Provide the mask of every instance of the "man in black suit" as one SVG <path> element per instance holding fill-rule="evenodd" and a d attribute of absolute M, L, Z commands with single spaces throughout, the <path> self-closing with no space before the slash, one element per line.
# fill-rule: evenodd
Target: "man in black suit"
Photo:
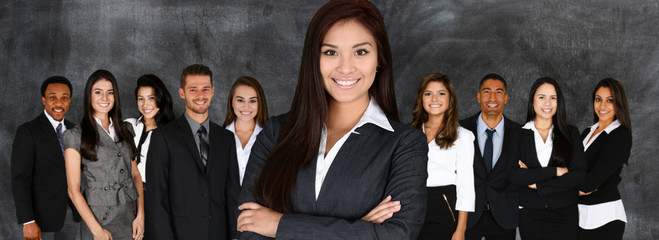
<path fill-rule="evenodd" d="M 148 153 L 147 172 L 148 177 L 146 199 L 147 228 L 151 238 L 161 240 L 176 239 L 180 240 L 193 239 L 228 239 L 235 228 L 235 219 L 229 214 L 235 212 L 236 192 L 239 185 L 237 176 L 230 177 L 229 173 L 238 171 L 228 171 L 229 167 L 238 167 L 232 165 L 235 153 L 234 137 L 231 132 L 210 121 L 208 112 L 214 92 L 212 81 L 212 73 L 208 67 L 194 63 L 183 70 L 179 92 L 180 97 L 185 100 L 186 112 L 177 120 L 156 129 L 152 136 Z"/>
<path fill-rule="evenodd" d="M 488 74 L 480 81 L 477 99 L 481 107 L 481 112 L 471 117 L 460 121 L 460 125 L 473 132 L 476 137 L 474 141 L 474 180 L 476 196 L 475 211 L 468 214 L 467 230 L 465 235 L 467 239 L 479 240 L 484 236 L 487 240 L 498 239 L 509 239 L 514 240 L 518 223 L 518 192 L 517 187 L 510 183 L 508 175 L 512 167 L 517 167 L 516 163 L 519 158 L 519 145 L 520 125 L 503 116 L 503 109 L 508 99 L 506 82 L 502 77 L 496 74 Z"/>
<path fill-rule="evenodd" d="M 66 78 L 59 76 L 54 76 L 45 80 L 41 86 L 41 98 L 44 105 L 44 112 L 34 119 L 18 127 L 12 147 L 11 162 L 12 190 L 18 223 L 23 225 L 23 233 L 24 239 L 69 239 L 75 238 L 77 231 L 77 224 L 72 221 L 72 217 L 67 219 L 67 206 L 71 206 L 68 199 L 65 166 L 61 138 L 64 131 L 74 127 L 74 124 L 64 118 L 68 110 L 71 99 L 72 85 Z M 71 213 L 76 213 L 73 207 Z"/>

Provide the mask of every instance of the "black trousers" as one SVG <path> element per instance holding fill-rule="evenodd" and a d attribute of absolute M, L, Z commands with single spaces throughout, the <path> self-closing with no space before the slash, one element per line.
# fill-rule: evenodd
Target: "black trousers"
<path fill-rule="evenodd" d="M 516 236 L 516 229 L 506 229 L 502 227 L 498 224 L 489 210 L 484 210 L 478 222 L 472 227 L 467 229 L 465 235 L 465 239 L 470 240 L 481 240 L 483 236 L 487 240 L 515 240 Z"/>
<path fill-rule="evenodd" d="M 524 240 L 553 240 L 557 239 L 564 240 L 576 240 L 578 235 L 578 209 L 576 204 L 567 207 L 554 209 L 534 209 L 524 208 L 520 210 L 520 219 L 519 227 L 521 238 Z"/>
<path fill-rule="evenodd" d="M 579 240 L 592 240 L 590 239 L 596 240 L 600 239 L 615 240 L 622 240 L 625 227 L 625 222 L 619 220 L 615 220 L 604 225 L 598 228 L 589 230 L 579 228 Z"/>
<path fill-rule="evenodd" d="M 426 214 L 425 221 L 418 239 L 422 240 L 426 239 L 439 240 L 445 239 L 450 240 L 457 227 L 458 214 L 455 210 L 456 196 L 456 189 L 455 185 L 447 185 L 449 186 L 431 187 L 427 187 L 428 197 L 427 196 L 428 206 Z"/>

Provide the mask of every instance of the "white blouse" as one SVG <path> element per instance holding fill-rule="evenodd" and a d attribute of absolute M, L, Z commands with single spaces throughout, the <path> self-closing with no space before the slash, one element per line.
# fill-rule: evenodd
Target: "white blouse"
<path fill-rule="evenodd" d="M 529 121 L 521 128 L 526 129 L 531 129 L 534 133 L 535 149 L 536 147 L 537 157 L 539 162 L 542 167 L 547 167 L 550 160 L 553 147 L 553 142 L 552 135 L 554 126 L 553 125 L 550 127 L 547 139 L 543 143 L 543 140 L 540 134 L 536 128 L 533 121 Z"/>
<path fill-rule="evenodd" d="M 452 185 L 456 185 L 456 210 L 463 211 L 474 212 L 475 208 L 475 195 L 473 169 L 474 151 L 474 142 L 475 138 L 472 132 L 462 127 L 458 127 L 458 136 L 453 145 L 447 149 L 441 149 L 434 139 L 428 143 L 429 152 L 428 153 L 428 173 L 427 186 L 432 187 Z M 423 125 L 421 129 L 425 129 Z"/>
<path fill-rule="evenodd" d="M 256 124 L 248 142 L 245 146 L 245 148 L 243 148 L 240 140 L 237 135 L 235 131 L 235 121 L 225 128 L 230 131 L 234 134 L 236 149 L 236 153 L 239 170 L 239 175 L 240 185 L 242 186 L 245 171 L 249 158 L 251 151 L 251 149 L 255 142 L 258 135 L 262 129 L 262 127 L 258 123 Z"/>
<path fill-rule="evenodd" d="M 579 224 L 580 228 L 590 230 L 598 228 L 610 222 L 617 220 L 627 222 L 626 216 L 623 203 L 621 199 L 613 201 L 591 205 L 578 204 L 579 214 Z M 591 144 L 600 136 L 601 132 L 595 135 L 591 140 L 590 138 L 599 125 L 599 123 L 597 123 L 592 126 L 588 135 L 583 140 L 584 151 L 586 151 Z M 609 134 L 621 125 L 619 121 L 617 119 L 608 126 L 602 132 L 606 132 Z"/>

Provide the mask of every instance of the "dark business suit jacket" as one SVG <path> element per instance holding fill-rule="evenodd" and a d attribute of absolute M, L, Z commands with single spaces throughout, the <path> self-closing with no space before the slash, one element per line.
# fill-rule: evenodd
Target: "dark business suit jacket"
<path fill-rule="evenodd" d="M 520 125 L 504 116 L 504 133 L 501 154 L 490 173 L 488 175 L 486 168 L 478 142 L 478 138 L 482 137 L 477 131 L 477 123 L 480 112 L 475 115 L 459 122 L 461 126 L 473 132 L 476 137 L 474 141 L 474 181 L 476 197 L 475 206 L 475 211 L 468 213 L 467 228 L 472 227 L 478 223 L 488 202 L 492 215 L 500 226 L 507 229 L 513 229 L 517 227 L 519 215 L 518 206 L 518 186 L 510 182 L 509 175 L 512 167 L 517 167 L 516 161 L 519 160 L 519 143 Z"/>
<path fill-rule="evenodd" d="M 11 162 L 12 188 L 18 223 L 22 224 L 28 221 L 35 220 L 43 232 L 52 232 L 59 231 L 62 227 L 65 219 L 68 200 L 64 157 L 59 144 L 55 130 L 43 112 L 38 117 L 18 127 L 12 147 Z M 68 130 L 75 125 L 65 119 L 64 123 Z"/>
<path fill-rule="evenodd" d="M 388 131 L 370 123 L 365 124 L 355 130 L 358 134 L 352 132 L 337 154 L 324 180 L 318 199 L 316 201 L 315 192 L 316 158 L 311 159 L 308 165 L 300 167 L 290 198 L 293 213 L 284 214 L 279 223 L 276 235 L 278 239 L 416 239 L 423 223 L 426 209 L 427 147 L 423 133 L 393 120 L 389 121 L 395 132 Z M 286 119 L 285 113 L 268 120 L 253 147 L 246 171 L 241 194 L 241 203 L 255 201 L 252 192 L 255 181 L 266 159 L 276 142 Z M 375 224 L 360 219 L 389 195 L 393 196 L 393 201 L 401 201 L 401 212 L 394 213 L 393 217 L 382 224 Z M 249 232 L 243 232 L 240 239 L 261 239 L 265 237 Z"/>
<path fill-rule="evenodd" d="M 234 210 L 235 206 L 228 206 L 227 185 L 232 182 L 229 178 L 229 164 L 235 154 L 234 139 L 232 133 L 214 123 L 210 122 L 208 163 L 205 167 L 201 161 L 197 145 L 185 116 L 182 116 L 176 120 L 164 126 L 159 127 L 153 132 L 148 153 L 148 158 L 146 171 L 148 176 L 146 196 L 147 205 L 147 227 L 152 239 L 164 240 L 171 239 L 185 240 L 190 239 L 230 239 L 229 227 L 230 217 L 227 213 L 227 208 Z"/>
<path fill-rule="evenodd" d="M 583 147 L 579 133 L 576 127 L 570 126 L 570 134 L 573 149 L 571 162 L 568 166 L 568 173 L 558 177 L 556 175 L 556 167 L 542 167 L 538 161 L 535 143 L 534 132 L 529 129 L 522 129 L 520 144 L 521 155 L 521 159 L 529 169 L 516 168 L 511 175 L 511 181 L 520 185 L 519 198 L 520 206 L 533 209 L 545 209 L 562 208 L 577 204 L 578 194 L 578 187 L 583 183 L 586 170 L 586 164 L 584 158 Z M 536 183 L 537 190 L 529 188 L 527 186 Z"/>
<path fill-rule="evenodd" d="M 585 157 L 587 165 L 587 171 L 584 183 L 580 186 L 580 190 L 584 192 L 590 192 L 598 190 L 589 195 L 579 197 L 579 203 L 582 204 L 590 205 L 619 200 L 621 197 L 617 187 L 621 180 L 620 174 L 623 166 L 628 161 L 632 145 L 632 139 L 631 132 L 621 125 L 608 134 L 604 131 L 594 140 L 585 152 Z M 582 141 L 588 134 L 591 128 L 587 128 L 582 134 Z"/>

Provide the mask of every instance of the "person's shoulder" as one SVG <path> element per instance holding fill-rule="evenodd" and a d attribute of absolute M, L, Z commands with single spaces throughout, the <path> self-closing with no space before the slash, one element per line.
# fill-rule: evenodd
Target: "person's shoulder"
<path fill-rule="evenodd" d="M 425 134 L 421 131 L 410 126 L 406 124 L 404 124 L 396 120 L 389 118 L 388 119 L 391 126 L 394 130 L 394 135 L 400 136 L 401 138 L 406 139 L 419 139 L 422 141 L 421 142 L 425 143 L 426 138 Z"/>
<path fill-rule="evenodd" d="M 519 129 L 523 126 L 521 124 L 505 116 L 503 116 L 504 120 L 504 125 L 505 123 L 506 127 L 513 129 Z"/>
<path fill-rule="evenodd" d="M 480 112 L 477 113 L 473 115 L 470 115 L 470 116 L 459 121 L 460 126 L 468 126 L 475 125 L 476 123 L 477 118 L 480 114 Z"/>
<path fill-rule="evenodd" d="M 459 126 L 458 129 L 458 140 L 463 141 L 469 142 L 473 142 L 475 139 L 473 132 L 461 126 Z"/>
<path fill-rule="evenodd" d="M 123 122 L 130 124 L 132 127 L 136 127 L 137 126 L 139 122 L 137 118 L 126 118 L 128 119 L 124 119 Z"/>

